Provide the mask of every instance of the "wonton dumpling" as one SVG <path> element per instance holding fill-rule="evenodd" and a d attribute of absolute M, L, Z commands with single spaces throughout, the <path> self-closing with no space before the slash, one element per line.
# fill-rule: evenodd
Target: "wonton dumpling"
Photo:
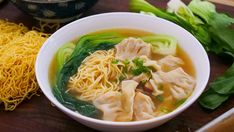
<path fill-rule="evenodd" d="M 134 100 L 134 118 L 136 121 L 141 120 L 145 120 L 153 118 L 155 114 L 154 113 L 155 106 L 153 102 L 150 97 L 140 92 L 137 92 Z"/>
<path fill-rule="evenodd" d="M 155 82 L 155 83 L 159 84 L 164 82 L 163 81 L 160 77 L 158 73 L 159 72 L 152 73 L 154 72 L 151 72 L 152 78 Z"/>
<path fill-rule="evenodd" d="M 173 70 L 179 67 L 184 64 L 183 60 L 177 57 L 171 56 L 173 55 L 169 55 L 159 60 L 158 63 L 161 67 L 167 69 L 168 71 Z"/>
<path fill-rule="evenodd" d="M 160 85 L 162 84 L 158 84 L 152 79 L 149 80 L 149 81 L 153 89 L 152 95 L 156 96 L 160 95 L 164 93 L 165 92 L 159 89 L 159 85 Z"/>
<path fill-rule="evenodd" d="M 157 63 L 157 61 L 149 59 L 147 56 L 143 55 L 144 56 L 140 56 L 140 60 L 141 58 L 144 62 L 143 65 L 147 67 L 151 67 L 155 69 L 156 70 L 161 70 L 161 66 Z"/>
<path fill-rule="evenodd" d="M 173 85 L 170 89 L 171 92 L 173 97 L 178 100 L 180 100 L 188 97 L 189 95 L 192 91 L 191 90 L 187 90 L 183 88 L 179 87 L 175 85 Z"/>
<path fill-rule="evenodd" d="M 125 39 L 120 42 L 120 43 L 115 46 L 116 50 L 116 56 L 115 54 L 116 59 L 120 60 L 124 60 L 128 59 L 131 60 L 137 57 L 140 57 L 142 55 L 150 56 L 151 52 L 151 45 L 146 43 L 142 40 L 141 39 L 131 38 L 132 37 Z"/>
<path fill-rule="evenodd" d="M 171 83 L 183 88 L 185 88 L 189 90 L 192 90 L 194 88 L 195 84 L 195 79 L 189 75 L 188 75 L 181 67 L 176 69 L 165 73 L 166 72 L 159 71 L 158 73 L 160 77 L 163 81 Z"/>
<path fill-rule="evenodd" d="M 136 76 L 135 76 L 131 79 L 139 83 L 142 81 L 145 81 L 149 79 L 149 78 L 146 74 L 142 73 L 140 75 Z"/>
<path fill-rule="evenodd" d="M 121 121 L 131 121 L 133 117 L 133 106 L 135 94 L 135 90 L 138 84 L 136 81 L 132 80 L 125 80 L 127 81 L 122 81 L 121 83 L 122 97 L 122 101 L 123 113 L 121 113 L 120 117 L 116 120 Z"/>
<path fill-rule="evenodd" d="M 122 93 L 118 92 L 111 91 L 104 94 L 105 95 L 100 96 L 96 99 L 93 102 L 94 105 L 103 112 L 103 120 L 115 121 L 118 116 L 119 116 L 120 112 L 122 112 L 121 101 L 121 94 Z"/>
<path fill-rule="evenodd" d="M 163 91 L 159 89 L 159 85 L 162 85 L 163 81 L 160 77 L 158 73 L 156 71 L 155 73 L 151 72 L 152 77 L 153 78 L 149 80 L 150 83 L 153 89 L 152 95 L 156 96 L 159 95 L 163 94 L 164 92 Z"/>

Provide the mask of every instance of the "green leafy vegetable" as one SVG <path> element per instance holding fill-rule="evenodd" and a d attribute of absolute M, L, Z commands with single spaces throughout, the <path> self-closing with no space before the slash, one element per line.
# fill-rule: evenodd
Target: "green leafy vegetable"
<path fill-rule="evenodd" d="M 193 13 L 199 16 L 207 22 L 210 21 L 209 15 L 212 13 L 213 13 L 217 12 L 215 10 L 215 5 L 214 5 L 211 3 L 207 1 L 193 0 L 189 3 L 189 5 L 188 6 L 190 10 L 192 10 Z"/>
<path fill-rule="evenodd" d="M 187 7 L 181 0 L 170 0 L 168 4 L 168 9 L 166 10 L 160 9 L 152 5 L 144 0 L 130 0 L 130 10 L 136 12 L 140 12 L 147 15 L 156 16 L 166 19 L 179 25 L 184 28 L 195 36 L 201 43 L 207 52 L 212 52 L 218 55 L 225 54 L 229 55 L 234 59 L 234 30 L 230 26 L 234 23 L 234 19 L 225 14 L 219 13 L 215 10 L 215 5 L 207 1 L 196 0 L 192 0 Z M 233 93 L 234 84 L 232 80 L 234 79 L 234 73 L 232 72 L 234 69 L 233 64 L 225 74 L 217 79 L 209 85 L 209 90 L 203 93 L 198 102 L 204 107 L 210 109 L 215 109 L 231 96 L 234 92 Z"/>
<path fill-rule="evenodd" d="M 63 66 L 57 76 L 55 89 L 54 87 L 53 92 L 55 96 L 58 100 L 60 102 L 65 106 L 70 109 L 78 112 L 83 115 L 90 117 L 96 118 L 100 115 L 100 111 L 99 110 L 95 108 L 95 106 L 90 103 L 83 101 L 77 99 L 66 92 L 66 86 L 69 79 L 73 74 L 75 74 L 78 68 L 81 64 L 84 59 L 91 53 L 95 52 L 97 50 L 107 50 L 114 47 L 114 45 L 120 42 L 123 38 L 123 37 L 117 34 L 100 34 L 96 35 L 88 35 L 81 37 L 72 53 Z"/>
<path fill-rule="evenodd" d="M 59 49 L 56 56 L 57 63 L 58 69 L 61 69 L 65 62 L 70 56 L 75 48 L 75 44 L 74 44 L 70 42 L 64 45 L 60 48 Z"/>
<path fill-rule="evenodd" d="M 174 37 L 166 35 L 152 35 L 154 36 L 150 36 L 142 37 L 142 39 L 146 42 L 150 43 L 152 46 L 152 52 L 163 55 L 175 55 L 176 53 L 177 45 L 177 41 Z"/>
<path fill-rule="evenodd" d="M 168 5 L 168 7 L 167 11 L 173 13 L 175 13 L 178 18 L 179 16 L 179 18 L 184 20 L 184 21 L 188 22 L 193 26 L 196 28 L 198 24 L 203 24 L 202 20 L 201 20 L 192 13 L 192 12 L 182 1 L 178 0 L 173 0 L 169 1 L 167 5 Z"/>
<path fill-rule="evenodd" d="M 196 17 L 194 18 L 197 20 L 192 20 L 193 17 L 189 18 L 191 19 L 184 18 L 181 16 L 186 16 L 189 14 L 184 15 L 180 14 L 178 17 L 178 14 L 166 11 L 167 10 L 160 9 L 156 7 L 155 7 L 144 0 L 130 0 L 130 10 L 136 12 L 150 12 L 154 14 L 156 16 L 166 19 L 179 25 L 187 30 L 195 36 L 204 46 L 208 51 L 208 46 L 205 46 L 209 43 L 211 43 L 211 38 L 208 32 L 207 31 L 206 26 L 199 26 L 197 25 L 202 25 L 197 21 L 201 21 Z"/>
<path fill-rule="evenodd" d="M 228 52 L 233 54 L 234 52 L 234 30 L 228 27 L 234 23 L 234 19 L 230 17 L 225 14 L 217 13 L 214 5 L 208 1 L 194 0 L 187 6 L 192 10 L 193 13 L 203 19 L 206 26 L 208 27 L 207 30 L 212 37 L 213 39 L 213 46 L 211 43 L 209 49 L 213 52 L 217 53 L 218 54 Z"/>
<path fill-rule="evenodd" d="M 225 95 L 219 94 L 217 93 L 210 88 L 202 94 L 199 99 L 199 103 L 205 108 L 210 109 L 214 109 L 221 105 L 221 104 L 229 98 L 230 97 Z"/>
<path fill-rule="evenodd" d="M 214 109 L 216 108 L 229 98 L 234 92 L 234 64 L 232 64 L 232 66 L 225 72 L 223 76 L 217 78 L 214 82 L 210 83 L 209 88 L 207 91 L 205 91 L 199 99 L 199 103 L 204 107 L 210 109 Z"/>
<path fill-rule="evenodd" d="M 154 16 L 156 16 L 151 12 L 140 11 L 141 14 L 149 15 Z"/>
<path fill-rule="evenodd" d="M 144 11 L 145 13 L 150 12 L 151 12 L 150 14 L 152 13 L 159 17 L 172 21 L 176 23 L 179 23 L 179 20 L 178 19 L 174 14 L 166 12 L 167 11 L 164 11 L 161 9 L 155 7 L 144 0 L 130 0 L 130 4 L 129 4 L 131 12 L 132 11 L 137 12 Z"/>

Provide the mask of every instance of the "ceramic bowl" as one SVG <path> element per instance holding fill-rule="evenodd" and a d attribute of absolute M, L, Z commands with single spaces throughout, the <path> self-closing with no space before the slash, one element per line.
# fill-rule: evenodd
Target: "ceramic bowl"
<path fill-rule="evenodd" d="M 68 22 L 76 19 L 80 17 L 82 14 L 93 6 L 95 5 L 95 3 L 99 0 L 11 0 L 16 6 L 28 14 L 34 17 L 35 19 L 46 22 L 55 23 L 57 22 L 62 23 Z"/>
<path fill-rule="evenodd" d="M 156 127 L 166 122 L 180 114 L 196 101 L 201 94 L 205 88 L 209 78 L 210 71 L 210 67 L 208 58 L 207 54 L 202 46 L 197 39 L 193 36 L 187 31 L 179 26 L 166 20 L 159 18 L 142 14 L 132 13 L 116 12 L 118 13 L 108 13 L 91 16 L 77 20 L 63 27 L 50 36 L 48 40 L 44 44 L 40 50 L 36 62 L 36 76 L 41 89 L 47 98 L 59 109 L 72 118 L 81 123 L 92 128 L 103 131 L 128 131 L 141 131 Z M 83 116 L 78 113 L 71 110 L 62 105 L 54 96 L 52 92 L 52 88 L 49 79 L 49 69 L 51 62 L 55 55 L 58 49 L 64 44 L 77 38 L 82 35 L 100 30 L 107 29 L 112 29 L 114 28 L 126 28 L 142 30 L 158 34 L 165 34 L 173 36 L 177 39 L 180 46 L 187 54 L 191 59 L 193 64 L 195 68 L 196 76 L 196 80 L 197 84 L 191 96 L 179 107 L 173 111 L 165 115 L 153 118 L 148 120 L 131 122 L 114 122 L 95 119 Z"/>

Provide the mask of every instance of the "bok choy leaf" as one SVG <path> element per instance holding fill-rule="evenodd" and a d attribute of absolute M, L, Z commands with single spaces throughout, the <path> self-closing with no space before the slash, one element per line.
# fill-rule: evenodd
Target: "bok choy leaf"
<path fill-rule="evenodd" d="M 64 45 L 60 48 L 59 49 L 56 56 L 58 69 L 61 69 L 65 62 L 70 56 L 75 48 L 75 44 L 74 44 L 70 42 Z"/>
<path fill-rule="evenodd" d="M 154 35 L 152 36 L 148 36 L 142 37 L 142 40 L 151 44 L 152 46 L 152 52 L 155 53 L 163 55 L 175 55 L 176 53 L 177 45 L 177 41 L 174 37 L 166 35 Z"/>

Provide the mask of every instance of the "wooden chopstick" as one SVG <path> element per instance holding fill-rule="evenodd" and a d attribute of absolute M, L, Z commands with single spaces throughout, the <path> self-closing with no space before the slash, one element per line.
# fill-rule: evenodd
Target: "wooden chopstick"
<path fill-rule="evenodd" d="M 234 0 L 207 0 L 215 3 L 217 3 L 230 6 L 234 6 Z"/>

